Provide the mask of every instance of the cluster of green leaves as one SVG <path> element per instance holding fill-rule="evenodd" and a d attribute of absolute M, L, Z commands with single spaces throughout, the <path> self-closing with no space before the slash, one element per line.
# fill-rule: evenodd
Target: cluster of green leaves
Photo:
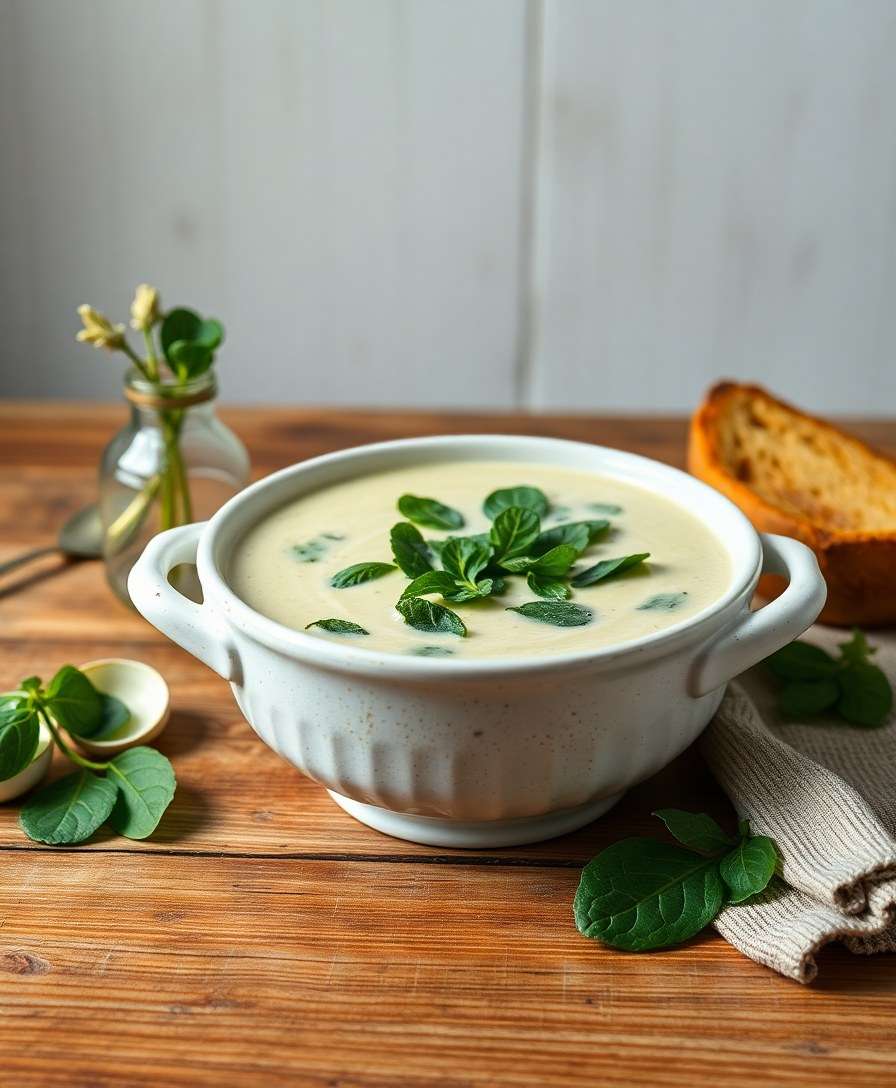
<path fill-rule="evenodd" d="M 767 659 L 768 666 L 782 683 L 778 695 L 780 710 L 785 717 L 795 719 L 810 718 L 831 710 L 849 724 L 857 727 L 876 728 L 887 722 L 893 705 L 893 693 L 889 682 L 883 671 L 869 660 L 877 650 L 870 646 L 862 631 L 855 628 L 849 641 L 839 645 L 839 657 L 835 658 L 820 648 L 804 641 L 796 641 L 778 651 Z"/>
<path fill-rule="evenodd" d="M 170 367 L 181 382 L 190 381 L 204 374 L 213 364 L 215 352 L 224 339 L 224 328 L 218 320 L 209 318 L 204 319 L 192 310 L 185 308 L 177 308 L 168 312 L 162 320 L 159 336 L 163 352 Z"/>
<path fill-rule="evenodd" d="M 37 676 L 23 680 L 18 690 L 0 695 L 0 780 L 11 778 L 29 766 L 38 748 L 41 719 L 49 729 L 55 743 L 79 769 L 31 795 L 20 812 L 20 825 L 31 839 L 50 844 L 70 844 L 84 841 L 105 823 L 127 838 L 143 839 L 153 832 L 174 794 L 176 781 L 170 762 L 156 750 L 146 747 L 130 748 L 104 763 L 87 760 L 71 749 L 60 734 L 60 728 L 71 736 L 99 740 L 109 738 L 127 722 L 131 713 L 119 699 L 97 690 L 85 674 L 69 664 L 61 668 L 45 688 Z"/>
<path fill-rule="evenodd" d="M 505 590 L 507 576 L 524 576 L 531 592 L 540 599 L 507 609 L 538 621 L 560 626 L 578 626 L 591 622 L 593 611 L 568 601 L 572 587 L 587 587 L 637 566 L 650 556 L 645 552 L 602 561 L 574 574 L 573 563 L 610 528 L 606 518 L 570 522 L 543 529 L 542 522 L 550 510 L 548 498 L 538 487 L 520 486 L 493 491 L 485 500 L 482 508 L 492 522 L 488 533 L 426 541 L 417 526 L 455 531 L 466 523 L 461 513 L 436 499 L 405 494 L 398 501 L 398 509 L 408 520 L 394 525 L 389 536 L 394 563 L 368 562 L 355 564 L 334 574 L 329 583 L 336 588 L 348 588 L 383 576 L 398 568 L 411 580 L 395 605 L 407 624 L 425 632 L 464 636 L 468 629 L 458 614 L 446 606 L 425 599 L 435 593 L 453 605 L 499 596 Z M 309 623 L 335 633 L 367 634 L 362 628 L 343 620 L 329 619 Z M 595 503 L 595 508 L 619 513 L 620 507 Z"/>
<path fill-rule="evenodd" d="M 763 891 L 772 879 L 778 860 L 777 850 L 769 837 L 752 835 L 747 820 L 740 821 L 738 836 L 728 836 L 711 816 L 666 808 L 655 813 L 681 845 L 647 838 L 629 838 L 613 844 L 587 864 L 582 874 L 573 905 L 576 927 L 585 936 L 627 951 L 643 951 L 671 946 L 691 938 L 711 923 L 724 905 L 742 903 Z"/>

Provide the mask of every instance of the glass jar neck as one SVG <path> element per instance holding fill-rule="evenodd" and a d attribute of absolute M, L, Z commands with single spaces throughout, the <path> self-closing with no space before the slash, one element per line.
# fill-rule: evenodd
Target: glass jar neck
<path fill-rule="evenodd" d="M 213 405 L 217 392 L 214 374 L 210 371 L 190 381 L 182 383 L 173 381 L 154 383 L 148 381 L 133 370 L 125 379 L 124 394 L 131 406 L 133 419 L 143 425 L 156 425 L 175 416 L 184 419 L 183 413 L 188 412 L 191 417 L 210 416 L 214 411 Z"/>

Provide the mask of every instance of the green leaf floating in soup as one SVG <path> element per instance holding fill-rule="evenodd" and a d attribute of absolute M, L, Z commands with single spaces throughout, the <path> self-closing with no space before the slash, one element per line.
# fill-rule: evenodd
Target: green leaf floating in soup
<path fill-rule="evenodd" d="M 520 614 L 527 618 L 548 624 L 564 627 L 582 626 L 590 623 L 593 617 L 593 612 L 589 609 L 568 601 L 559 601 L 541 600 L 506 609 Z"/>
<path fill-rule="evenodd" d="M 290 551 L 296 560 L 303 563 L 315 563 L 320 561 L 334 542 L 342 541 L 344 537 L 339 534 L 329 533 L 322 533 L 312 539 L 293 545 Z"/>
<path fill-rule="evenodd" d="M 336 573 L 330 580 L 330 585 L 336 588 L 348 588 L 383 576 L 397 569 L 394 564 L 379 562 L 364 562 L 354 564 Z"/>
<path fill-rule="evenodd" d="M 269 513 L 236 543 L 228 569 L 236 593 L 259 613 L 299 630 L 309 627 L 323 637 L 360 641 L 378 651 L 416 655 L 425 646 L 446 644 L 458 660 L 508 656 L 529 658 L 612 646 L 655 633 L 717 600 L 730 582 L 728 553 L 709 528 L 682 507 L 633 483 L 574 468 L 522 462 L 437 461 L 405 464 L 322 486 Z M 396 523 L 396 505 L 405 519 Z"/>
<path fill-rule="evenodd" d="M 601 561 L 589 568 L 575 575 L 571 581 L 572 586 L 579 588 L 591 586 L 612 576 L 618 575 L 643 563 L 651 554 L 646 552 L 633 554 Z"/>
<path fill-rule="evenodd" d="M 431 552 L 420 532 L 408 522 L 400 522 L 393 526 L 390 533 L 390 541 L 395 562 L 408 577 L 416 578 L 432 569 Z"/>
<path fill-rule="evenodd" d="M 536 487 L 526 486 L 517 486 L 497 490 L 488 495 L 483 505 L 484 513 L 490 518 L 495 519 L 499 513 L 510 507 L 523 507 L 531 509 L 542 519 L 549 511 L 549 502 L 543 491 Z"/>
<path fill-rule="evenodd" d="M 421 497 L 409 494 L 404 494 L 399 498 L 397 506 L 400 513 L 411 522 L 429 528 L 449 530 L 455 530 L 461 528 L 465 524 L 463 515 L 458 511 L 434 499 Z"/>
<path fill-rule="evenodd" d="M 534 510 L 523 506 L 512 506 L 500 511 L 495 518 L 490 531 L 489 538 L 496 560 L 500 562 L 524 554 L 539 537 L 540 529 L 540 517 Z"/>
<path fill-rule="evenodd" d="M 637 606 L 639 611 L 653 610 L 656 611 L 671 611 L 681 606 L 686 601 L 688 596 L 687 592 L 681 591 L 681 592 L 657 594 L 647 599 Z"/>
<path fill-rule="evenodd" d="M 538 596 L 547 599 L 563 600 L 569 598 L 571 591 L 566 580 L 541 576 L 533 571 L 527 574 L 527 584 L 530 590 Z"/>
<path fill-rule="evenodd" d="M 447 647 L 432 645 L 425 645 L 423 646 L 415 647 L 411 649 L 410 653 L 416 656 L 427 657 L 444 657 L 453 655 L 454 651 Z"/>
<path fill-rule="evenodd" d="M 467 632 L 465 625 L 458 615 L 449 609 L 422 598 L 413 597 L 400 600 L 396 607 L 408 625 L 418 630 L 430 633 L 449 634 L 464 637 Z"/>
<path fill-rule="evenodd" d="M 357 624 L 352 622 L 337 618 L 328 618 L 315 621 L 306 625 L 306 630 L 314 627 L 318 627 L 330 633 L 345 635 L 370 635 L 369 631 Z"/>

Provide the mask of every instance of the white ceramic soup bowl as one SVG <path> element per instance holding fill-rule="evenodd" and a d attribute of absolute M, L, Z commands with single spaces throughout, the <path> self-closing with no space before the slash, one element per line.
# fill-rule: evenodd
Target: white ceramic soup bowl
<path fill-rule="evenodd" d="M 170 530 L 155 537 L 131 572 L 128 589 L 135 605 L 150 622 L 229 681 L 242 713 L 266 744 L 330 791 L 334 800 L 362 822 L 389 834 L 430 845 L 479 848 L 524 844 L 575 830 L 609 809 L 629 787 L 659 770 L 696 739 L 717 708 L 728 680 L 797 637 L 815 620 L 825 600 L 826 588 L 812 551 L 790 538 L 758 535 L 734 504 L 693 477 L 643 457 L 593 445 L 535 437 L 453 436 L 396 441 L 356 448 L 310 460 L 275 473 L 234 497 L 208 522 Z M 251 526 L 292 499 L 341 481 L 399 466 L 466 460 L 536 462 L 591 471 L 637 485 L 682 505 L 708 526 L 730 558 L 731 579 L 724 593 L 705 610 L 659 632 L 613 646 L 554 656 L 471 660 L 391 654 L 324 639 L 285 627 L 259 614 L 238 598 L 228 584 L 228 563 L 234 547 Z M 197 563 L 204 603 L 193 603 L 170 586 L 167 575 L 177 564 Z M 780 597 L 754 613 L 748 607 L 761 572 L 784 574 L 790 584 Z"/>

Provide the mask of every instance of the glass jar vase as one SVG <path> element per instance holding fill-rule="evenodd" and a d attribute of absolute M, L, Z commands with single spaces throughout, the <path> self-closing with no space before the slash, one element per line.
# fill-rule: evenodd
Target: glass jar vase
<path fill-rule="evenodd" d="M 130 605 L 126 578 L 147 542 L 158 532 L 209 517 L 228 499 L 244 487 L 249 481 L 249 458 L 243 443 L 216 416 L 214 402 L 217 390 L 213 374 L 208 372 L 191 382 L 160 389 L 133 372 L 126 380 L 124 393 L 132 408 L 129 423 L 107 444 L 100 466 L 100 509 L 103 532 L 103 551 L 107 580 L 118 597 Z M 178 589 L 197 600 L 200 591 L 193 568 L 173 571 Z"/>

